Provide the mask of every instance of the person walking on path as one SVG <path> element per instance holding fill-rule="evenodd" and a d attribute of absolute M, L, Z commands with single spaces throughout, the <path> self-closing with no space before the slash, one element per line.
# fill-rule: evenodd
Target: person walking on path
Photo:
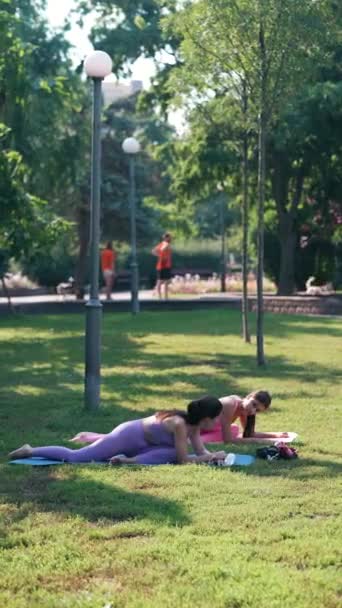
<path fill-rule="evenodd" d="M 111 241 L 108 241 L 105 248 L 101 251 L 101 267 L 104 280 L 105 281 L 106 299 L 110 301 L 114 282 L 115 274 L 116 253 L 114 249 Z"/>
<path fill-rule="evenodd" d="M 168 298 L 168 289 L 171 278 L 172 258 L 171 240 L 172 240 L 171 234 L 167 232 L 163 236 L 161 242 L 152 249 L 153 255 L 157 256 L 157 265 L 156 263 L 157 279 L 156 288 L 159 298 L 162 299 L 162 286 L 164 286 L 164 297 L 166 301 Z"/>

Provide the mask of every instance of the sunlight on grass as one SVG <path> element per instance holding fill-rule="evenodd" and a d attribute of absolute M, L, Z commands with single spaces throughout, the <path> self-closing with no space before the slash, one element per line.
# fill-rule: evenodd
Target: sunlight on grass
<path fill-rule="evenodd" d="M 103 608 L 107 604 L 115 608 L 282 608 L 289 603 L 296 608 L 338 608 L 341 599 L 340 582 L 341 477 L 342 465 L 340 430 L 342 423 L 341 399 L 342 329 L 341 320 L 268 315 L 266 319 L 266 368 L 258 368 L 255 361 L 255 343 L 244 344 L 240 336 L 240 317 L 238 312 L 213 309 L 180 313 L 144 313 L 133 319 L 129 314 L 104 314 L 101 409 L 96 413 L 83 410 L 84 338 L 84 317 L 74 316 L 19 317 L 0 321 L 0 360 L 2 379 L 0 418 L 1 480 L 0 526 L 0 605 L 9 608 Z M 267 388 L 274 394 L 270 411 L 257 419 L 258 430 L 296 430 L 299 434 L 299 461 L 268 463 L 260 461 L 245 469 L 221 470 L 205 466 L 112 468 L 102 465 L 45 467 L 41 470 L 7 465 L 4 454 L 26 441 L 34 445 L 67 443 L 68 439 L 81 430 L 108 432 L 118 423 L 169 407 L 184 408 L 189 400 L 203 394 L 244 394 L 255 388 Z M 245 453 L 253 453 L 256 446 L 238 447 Z"/>
<path fill-rule="evenodd" d="M 48 392 L 42 387 L 37 387 L 29 385 L 20 385 L 12 388 L 13 392 L 14 392 L 19 395 L 24 395 L 37 396 L 35 397 L 41 396 L 46 394 Z"/>

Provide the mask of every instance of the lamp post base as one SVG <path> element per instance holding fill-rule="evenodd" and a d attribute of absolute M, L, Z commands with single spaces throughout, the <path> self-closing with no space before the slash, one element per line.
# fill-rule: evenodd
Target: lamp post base
<path fill-rule="evenodd" d="M 131 264 L 131 292 L 132 314 L 136 314 L 140 312 L 139 293 L 139 276 L 138 265 L 135 258 Z M 135 254 L 135 246 L 136 248 L 135 241 L 132 247 Z"/>
<path fill-rule="evenodd" d="M 85 408 L 92 410 L 98 409 L 100 404 L 100 375 L 101 353 L 101 332 L 102 310 L 102 305 L 99 299 L 90 299 L 86 305 L 86 326 L 85 359 L 86 363 L 85 368 Z"/>

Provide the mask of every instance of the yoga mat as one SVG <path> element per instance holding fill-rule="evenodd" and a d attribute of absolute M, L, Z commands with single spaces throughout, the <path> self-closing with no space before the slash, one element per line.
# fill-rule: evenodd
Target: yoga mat
<path fill-rule="evenodd" d="M 11 464 L 20 464 L 34 466 L 46 466 L 55 465 L 70 464 L 63 461 L 52 460 L 39 457 L 32 457 L 30 458 L 20 459 L 16 459 L 8 462 Z M 223 464 L 214 466 L 247 466 L 251 464 L 256 460 L 254 456 L 239 454 L 228 454 Z M 73 463 L 76 464 L 109 464 L 103 461 L 102 462 L 82 463 Z M 147 466 L 159 466 L 157 465 L 144 465 Z"/>
<path fill-rule="evenodd" d="M 212 434 L 204 435 L 206 434 L 201 435 L 201 438 L 204 443 L 208 443 L 217 444 L 223 443 L 223 440 L 221 432 L 219 435 L 217 433 L 216 435 Z M 297 433 L 293 432 L 288 432 L 288 437 L 280 438 L 265 438 L 265 442 L 273 441 L 275 443 L 279 442 L 286 443 L 290 443 L 297 439 L 298 435 Z M 262 440 L 262 438 L 259 438 L 259 441 Z"/>
<path fill-rule="evenodd" d="M 35 466 L 36 466 L 59 465 L 64 464 L 63 461 L 52 460 L 39 457 L 34 457 L 30 458 L 16 459 L 8 462 L 10 463 L 8 464 L 19 464 Z"/>
<path fill-rule="evenodd" d="M 275 442 L 290 443 L 298 438 L 298 434 L 294 432 L 288 432 L 288 437 L 285 438 L 275 439 Z"/>

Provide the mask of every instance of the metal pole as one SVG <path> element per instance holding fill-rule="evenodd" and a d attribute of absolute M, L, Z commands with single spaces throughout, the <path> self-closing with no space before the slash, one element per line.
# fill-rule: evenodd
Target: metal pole
<path fill-rule="evenodd" d="M 220 213 L 221 217 L 221 275 L 221 292 L 226 292 L 226 256 L 225 235 L 225 213 L 224 211 L 225 197 L 223 193 L 221 193 Z"/>
<path fill-rule="evenodd" d="M 94 87 L 93 104 L 92 137 L 91 180 L 91 202 L 90 225 L 90 298 L 86 305 L 86 329 L 85 352 L 85 407 L 93 410 L 99 407 L 100 401 L 101 329 L 102 305 L 99 299 L 99 252 L 100 230 L 100 199 L 101 177 L 101 123 L 101 78 L 93 78 Z"/>
<path fill-rule="evenodd" d="M 130 153 L 129 158 L 129 201 L 130 211 L 131 233 L 131 296 L 132 314 L 136 314 L 140 312 L 139 297 L 139 275 L 137 259 L 136 232 L 136 213 L 135 198 L 136 200 L 135 191 L 135 162 L 134 155 Z"/>

